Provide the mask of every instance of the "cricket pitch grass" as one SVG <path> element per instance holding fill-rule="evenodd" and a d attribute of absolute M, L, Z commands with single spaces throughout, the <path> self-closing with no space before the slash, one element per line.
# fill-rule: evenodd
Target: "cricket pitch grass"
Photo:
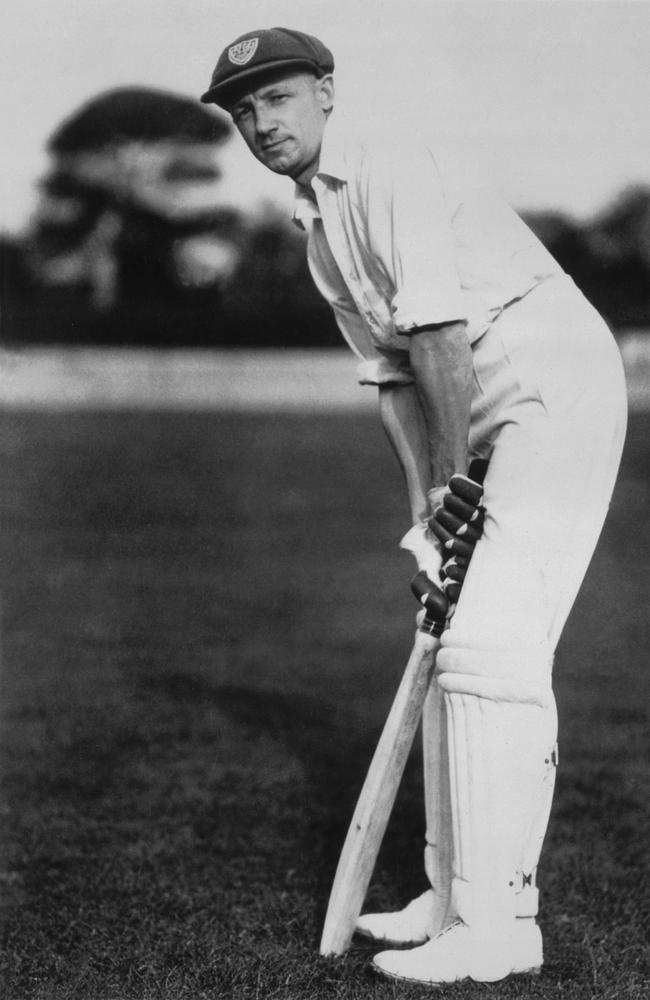
<path fill-rule="evenodd" d="M 309 1000 L 434 996 L 429 990 L 382 982 L 367 971 L 371 948 L 357 944 L 343 960 L 318 957 L 319 936 L 334 868 L 360 786 L 410 648 L 416 608 L 409 592 L 411 560 L 396 548 L 409 516 L 396 464 L 374 416 L 12 411 L 1 416 L 2 776 L 0 903 L 2 926 L 0 993 L 4 1000 Z M 608 524 L 558 653 L 556 671 L 561 727 L 559 783 L 540 874 L 547 962 L 542 974 L 488 987 L 462 983 L 434 995 L 453 998 L 636 1000 L 650 995 L 648 633 L 650 415 L 631 419 L 624 461 Z M 371 886 L 368 905 L 397 908 L 422 889 L 421 759 L 413 753 Z"/>

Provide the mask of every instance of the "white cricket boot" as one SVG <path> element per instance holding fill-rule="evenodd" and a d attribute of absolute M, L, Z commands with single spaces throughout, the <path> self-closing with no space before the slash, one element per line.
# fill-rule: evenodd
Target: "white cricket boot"
<path fill-rule="evenodd" d="M 436 902 L 434 892 L 430 889 L 418 896 L 402 909 L 394 912 L 381 912 L 364 914 L 359 917 L 356 924 L 356 933 L 377 943 L 395 947 L 414 946 L 425 942 L 430 938 L 429 929 L 435 912 Z"/>
<path fill-rule="evenodd" d="M 431 984 L 442 984 L 468 978 L 481 982 L 497 982 L 512 973 L 537 971 L 543 962 L 541 935 L 534 918 L 517 920 L 517 892 L 521 885 L 521 864 L 546 771 L 549 748 L 550 689 L 532 688 L 483 676 L 443 673 L 439 678 L 447 704 L 454 853 L 454 871 L 450 908 L 459 921 L 419 948 L 405 952 L 385 952 L 375 957 L 374 968 L 390 977 Z"/>
<path fill-rule="evenodd" d="M 373 968 L 388 978 L 426 985 L 444 985 L 470 977 L 468 957 L 475 946 L 471 929 L 461 921 L 455 921 L 434 938 L 422 945 L 409 950 L 383 951 L 373 959 Z M 494 968 L 488 979 L 485 968 L 479 978 L 483 983 L 504 979 L 506 975 L 523 973 L 538 974 L 543 962 L 541 931 L 534 920 L 524 919 L 514 921 L 512 933 L 497 945 L 501 953 L 493 955 Z"/>
<path fill-rule="evenodd" d="M 451 816 L 446 721 L 446 713 L 443 694 L 434 677 L 428 692 L 423 711 L 423 740 L 425 803 L 427 816 L 427 828 L 425 854 L 425 868 L 432 888 L 424 892 L 399 911 L 364 914 L 357 919 L 356 929 L 358 934 L 380 944 L 396 947 L 410 947 L 426 942 L 451 922 L 448 913 L 451 888 L 452 862 Z"/>

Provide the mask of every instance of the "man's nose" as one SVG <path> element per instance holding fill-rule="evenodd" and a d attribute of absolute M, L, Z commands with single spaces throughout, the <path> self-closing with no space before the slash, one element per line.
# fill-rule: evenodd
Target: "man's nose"
<path fill-rule="evenodd" d="M 263 108 L 258 108 L 256 116 L 256 131 L 259 136 L 266 136 L 272 133 L 277 127 L 277 123 L 272 110 Z"/>

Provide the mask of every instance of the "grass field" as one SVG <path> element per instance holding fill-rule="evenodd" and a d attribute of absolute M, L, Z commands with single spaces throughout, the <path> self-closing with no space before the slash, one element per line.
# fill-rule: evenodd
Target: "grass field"
<path fill-rule="evenodd" d="M 1 873 L 2 946 L 0 994 L 5 1000 L 202 1000 L 425 997 L 430 991 L 377 981 L 367 970 L 369 949 L 356 946 L 343 961 L 324 961 L 316 952 L 332 872 L 359 786 L 411 644 L 414 605 L 407 588 L 412 563 L 395 547 L 408 517 L 397 468 L 374 417 L 82 412 L 11 412 L 0 418 L 3 616 Z M 459 985 L 442 992 L 446 998 L 635 999 L 650 996 L 649 933 L 648 619 L 650 415 L 634 416 L 608 527 L 558 654 L 557 681 L 562 734 L 559 782 L 542 874 L 547 963 L 541 977 L 486 987 Z M 420 762 L 413 755 L 371 888 L 371 904 L 397 906 L 423 888 Z"/>

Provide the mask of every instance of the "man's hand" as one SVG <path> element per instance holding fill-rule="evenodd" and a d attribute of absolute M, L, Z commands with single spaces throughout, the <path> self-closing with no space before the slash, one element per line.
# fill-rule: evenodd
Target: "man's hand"
<path fill-rule="evenodd" d="M 452 475 L 447 487 L 434 491 L 430 499 L 434 510 L 428 522 L 430 530 L 434 534 L 447 558 L 439 573 L 443 588 L 452 604 L 457 601 L 472 553 L 483 532 L 485 510 L 482 505 L 483 489 L 477 479 L 482 480 L 488 464 L 476 459 L 470 468 L 470 476 Z"/>

